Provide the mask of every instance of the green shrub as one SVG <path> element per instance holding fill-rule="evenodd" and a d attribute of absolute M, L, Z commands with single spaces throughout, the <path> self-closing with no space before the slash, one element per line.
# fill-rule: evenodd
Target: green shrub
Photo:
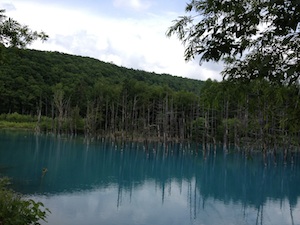
<path fill-rule="evenodd" d="M 40 123 L 40 127 L 42 131 L 50 131 L 52 127 L 52 119 L 48 117 L 42 116 L 41 119 Z"/>
<path fill-rule="evenodd" d="M 5 120 L 6 120 L 6 115 L 8 114 L 0 114 L 0 121 Z"/>
<path fill-rule="evenodd" d="M 0 128 L 5 128 L 20 129 L 33 130 L 35 127 L 36 123 L 30 122 L 14 122 L 4 121 L 0 121 Z"/>
<path fill-rule="evenodd" d="M 8 178 L 0 178 L 0 224 L 9 225 L 29 225 L 33 224 L 35 225 L 39 224 L 40 219 L 41 220 L 45 221 L 47 214 L 51 212 L 46 208 L 44 206 L 41 202 L 36 202 L 30 199 L 29 200 L 25 199 L 19 194 L 8 188 L 9 182 Z"/>
<path fill-rule="evenodd" d="M 29 115 L 22 115 L 16 112 L 10 114 L 6 114 L 6 116 L 5 120 L 11 122 L 36 122 L 37 120 L 37 118 L 33 116 Z"/>

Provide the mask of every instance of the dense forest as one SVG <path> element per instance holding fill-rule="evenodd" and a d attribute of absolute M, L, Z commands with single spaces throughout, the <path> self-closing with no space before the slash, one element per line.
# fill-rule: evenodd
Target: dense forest
<path fill-rule="evenodd" d="M 210 80 L 200 81 L 163 74 L 158 74 L 121 67 L 90 58 L 70 55 L 54 52 L 45 52 L 33 50 L 1 47 L 2 57 L 0 75 L 0 120 L 9 120 L 16 122 L 24 115 L 35 123 L 36 130 L 64 134 L 75 135 L 79 132 L 91 137 L 109 137 L 138 140 L 181 141 L 192 140 L 200 143 L 216 145 L 222 143 L 225 149 L 232 145 L 246 149 L 277 149 L 285 145 L 285 151 L 300 147 L 300 90 L 298 84 L 290 85 L 272 84 L 265 79 L 252 79 L 241 81 L 236 80 L 219 82 Z"/>

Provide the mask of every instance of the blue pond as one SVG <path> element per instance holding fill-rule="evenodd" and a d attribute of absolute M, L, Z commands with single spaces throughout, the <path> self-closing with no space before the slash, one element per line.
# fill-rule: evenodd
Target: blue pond
<path fill-rule="evenodd" d="M 104 141 L 95 141 L 89 144 L 85 142 L 83 138 L 58 138 L 51 135 L 36 135 L 24 132 L 0 131 L 0 176 L 8 176 L 12 178 L 14 189 L 35 200 L 43 202 L 51 211 L 47 218 L 49 225 L 65 224 L 63 225 L 126 224 L 131 225 L 138 224 L 151 225 L 184 224 L 211 225 L 230 224 L 235 225 L 252 224 L 273 225 L 300 224 L 300 205 L 298 201 L 300 194 L 300 160 L 298 153 L 294 155 L 293 163 L 284 164 L 281 156 L 277 155 L 277 164 L 273 163 L 272 157 L 268 156 L 268 163 L 266 167 L 260 154 L 254 155 L 252 159 L 248 159 L 240 152 L 225 154 L 221 149 L 216 152 L 208 151 L 205 155 L 199 145 L 183 146 L 178 144 L 165 147 L 159 144 L 151 144 L 146 148 L 142 145 L 133 143 L 121 144 Z M 47 168 L 48 172 L 43 177 L 42 168 Z"/>

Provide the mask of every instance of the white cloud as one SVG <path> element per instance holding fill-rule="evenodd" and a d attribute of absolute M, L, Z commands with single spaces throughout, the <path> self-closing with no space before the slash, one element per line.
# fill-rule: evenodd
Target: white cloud
<path fill-rule="evenodd" d="M 83 10 L 67 9 L 62 8 L 55 5 L 45 5 L 21 1 L 15 1 L 13 6 L 17 9 L 12 11 L 8 15 L 20 22 L 29 25 L 32 29 L 45 31 L 50 37 L 48 41 L 43 43 L 37 41 L 29 48 L 57 51 L 73 54 L 93 57 L 108 62 L 112 62 L 118 65 L 130 68 L 145 70 L 151 72 L 164 73 L 197 79 L 205 80 L 209 77 L 220 80 L 219 72 L 219 68 L 205 63 L 201 68 L 197 61 L 185 63 L 184 58 L 184 49 L 180 42 L 175 38 L 166 38 L 165 33 L 175 15 L 166 14 L 158 16 L 151 14 L 146 15 L 141 19 L 128 18 L 124 19 L 111 18 L 106 16 L 85 13 Z M 132 6 L 142 4 L 142 1 L 130 1 Z M 126 0 L 115 0 L 119 4 L 125 4 Z"/>
<path fill-rule="evenodd" d="M 146 1 L 138 0 L 114 0 L 113 3 L 115 7 L 127 7 L 131 8 L 135 10 L 143 10 L 147 9 L 151 6 L 150 2 Z"/>
<path fill-rule="evenodd" d="M 10 11 L 14 11 L 15 9 L 14 5 L 11 3 L 4 3 L 0 4 L 0 9 L 5 9 L 8 13 Z"/>

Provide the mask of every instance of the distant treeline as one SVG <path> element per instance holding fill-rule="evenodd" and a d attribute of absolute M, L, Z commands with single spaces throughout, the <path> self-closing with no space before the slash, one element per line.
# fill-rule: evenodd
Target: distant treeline
<path fill-rule="evenodd" d="M 287 86 L 271 84 L 263 79 L 255 79 L 242 82 L 232 81 L 217 82 L 209 80 L 205 82 L 163 74 L 163 75 L 121 67 L 89 58 L 64 54 L 56 52 L 45 52 L 2 47 L 2 55 L 0 75 L 0 119 L 13 118 L 22 115 L 30 115 L 36 122 L 36 130 L 46 130 L 59 134 L 64 133 L 72 135 L 79 133 L 83 133 L 88 136 L 107 136 L 126 139 L 143 140 L 178 141 L 191 140 L 206 144 L 217 144 L 222 143 L 227 150 L 229 144 L 258 149 L 276 149 L 282 147 L 287 151 L 294 148 L 299 148 L 300 140 L 300 90 L 298 85 Z"/>

